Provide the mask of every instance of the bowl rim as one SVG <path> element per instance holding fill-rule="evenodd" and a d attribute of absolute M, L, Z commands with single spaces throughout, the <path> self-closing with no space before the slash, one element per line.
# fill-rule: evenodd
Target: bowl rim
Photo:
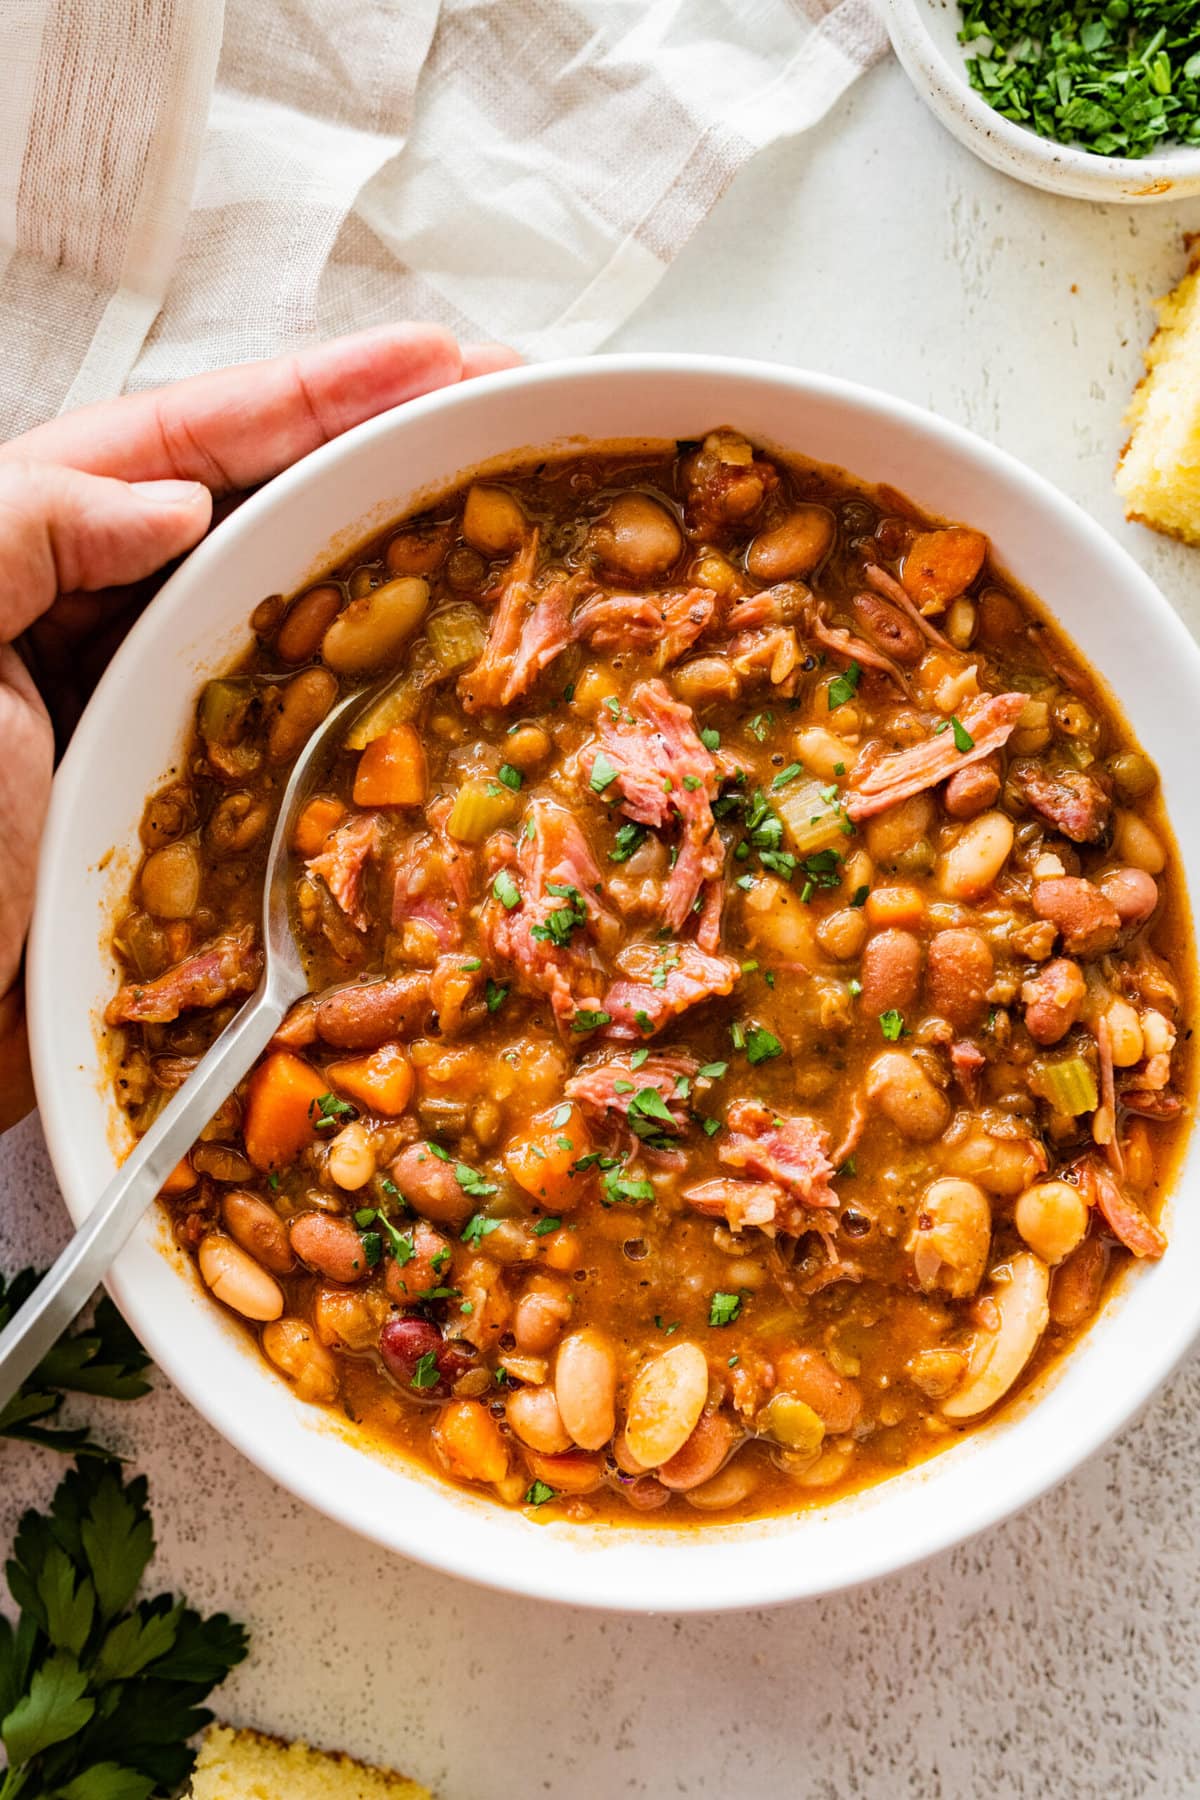
<path fill-rule="evenodd" d="M 57 893 L 79 867 L 66 832 L 76 784 L 86 781 L 104 740 L 91 743 L 102 700 L 119 696 L 172 595 L 186 594 L 244 538 L 268 523 L 279 500 L 318 486 L 331 466 L 396 430 L 407 431 L 437 410 L 467 410 L 488 395 L 569 381 L 602 384 L 617 376 L 640 378 L 656 375 L 769 384 L 797 399 L 830 400 L 882 428 L 899 424 L 966 460 L 984 480 L 995 474 L 1042 514 L 1058 515 L 1120 569 L 1126 586 L 1154 618 L 1158 640 L 1186 666 L 1200 696 L 1200 649 L 1149 576 L 1079 505 L 1007 451 L 914 403 L 838 377 L 759 359 L 677 353 L 637 353 L 570 359 L 507 370 L 419 398 L 366 422 L 307 456 L 253 494 L 209 535 L 173 574 L 117 651 L 73 737 L 56 777 L 43 840 L 27 968 L 31 1053 L 49 1153 L 73 1220 L 84 1217 L 92 1198 L 79 1193 L 67 1084 L 58 1084 L 55 929 L 75 924 Z M 271 1479 L 337 1523 L 433 1568 L 494 1589 L 607 1611 L 686 1613 L 780 1604 L 861 1586 L 959 1545 L 1030 1504 L 1089 1459 L 1135 1416 L 1200 1335 L 1200 1292 L 1191 1308 L 1178 1307 L 1155 1338 L 1154 1352 L 1124 1374 L 1120 1393 L 1058 1433 L 1044 1454 L 976 1497 L 968 1514 L 947 1519 L 939 1508 L 904 1534 L 868 1530 L 857 1566 L 832 1577 L 806 1557 L 774 1558 L 769 1579 L 727 1581 L 718 1597 L 669 1577 L 655 1593 L 612 1579 L 599 1537 L 596 1557 L 580 1556 L 566 1581 L 555 1566 L 543 1571 L 536 1556 L 494 1560 L 459 1549 L 452 1528 L 444 1539 L 414 1538 L 399 1517 L 384 1530 L 378 1521 L 356 1518 L 348 1496 L 333 1500 L 310 1468 L 239 1421 L 237 1406 L 217 1402 L 202 1376 L 173 1353 L 168 1318 L 139 1316 L 139 1297 L 118 1266 L 107 1284 L 161 1369 L 203 1417 Z M 865 1490 L 864 1499 L 885 1494 L 944 1460 L 940 1458 Z M 680 1534 L 699 1542 L 740 1528 L 713 1524 Z M 302 1406 L 278 1379 L 280 1402 Z M 830 1513 L 856 1505 L 852 1497 L 832 1503 Z M 1181 1190 L 1182 1160 L 1171 1193 Z"/>
<path fill-rule="evenodd" d="M 1166 151 L 1138 159 L 1098 154 L 1058 140 L 1047 138 L 999 113 L 971 86 L 963 64 L 955 63 L 945 55 L 926 22 L 932 0 L 878 0 L 898 57 L 912 80 L 914 62 L 926 86 L 925 97 L 939 110 L 955 108 L 964 124 L 1004 152 L 1006 169 L 1024 168 L 1043 177 L 1057 173 L 1100 191 L 1118 187 L 1128 192 L 1131 181 L 1149 190 L 1139 198 L 1171 197 L 1154 191 L 1166 181 L 1177 198 L 1180 184 L 1200 179 L 1200 147 L 1179 144 Z M 939 0 L 943 4 L 957 8 L 959 0 Z"/>

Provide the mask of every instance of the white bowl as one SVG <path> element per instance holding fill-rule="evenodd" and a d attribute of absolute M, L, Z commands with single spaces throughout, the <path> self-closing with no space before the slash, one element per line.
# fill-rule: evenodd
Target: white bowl
<path fill-rule="evenodd" d="M 1200 192 L 1200 149 L 1177 145 L 1138 160 L 1098 155 L 1047 139 L 999 114 L 970 85 L 966 70 L 966 52 L 957 38 L 962 16 L 958 0 L 877 0 L 898 58 L 921 98 L 960 142 L 996 169 L 1044 190 L 1074 198 L 1131 203 L 1181 199 Z"/>
<path fill-rule="evenodd" d="M 900 489 L 934 512 L 988 531 L 1013 575 L 1045 597 L 1095 666 L 1115 677 L 1135 731 L 1159 766 L 1186 867 L 1200 869 L 1200 796 L 1186 722 L 1200 707 L 1200 653 L 1154 585 L 1082 511 L 1008 456 L 937 417 L 864 388 L 788 368 L 709 357 L 623 356 L 515 370 L 411 402 L 318 451 L 248 500 L 177 571 L 126 641 L 95 695 L 59 770 L 43 847 L 28 980 L 36 1084 L 53 1161 L 73 1219 L 82 1220 L 116 1165 L 114 1109 L 98 1057 L 99 1018 L 117 975 L 102 928 L 132 864 L 142 803 L 177 759 L 198 685 L 248 642 L 247 615 L 266 592 L 291 590 L 327 566 L 333 540 L 345 549 L 463 471 L 528 447 L 569 449 L 587 440 L 691 438 L 724 421 L 768 445 L 794 450 Z M 758 1605 L 828 1592 L 914 1563 L 997 1521 L 1057 1482 L 1129 1420 L 1200 1330 L 1200 1205 L 1169 1206 L 1170 1251 L 1159 1265 L 1138 1269 L 1042 1394 L 928 1463 L 854 1498 L 792 1518 L 679 1530 L 542 1524 L 436 1482 L 405 1463 L 366 1452 L 353 1434 L 299 1401 L 201 1291 L 157 1216 L 149 1216 L 112 1271 L 111 1291 L 157 1363 L 209 1421 L 270 1475 L 311 1504 L 387 1547 L 490 1586 L 596 1607 L 680 1611 Z M 1194 1149 L 1178 1186 L 1181 1196 L 1194 1188 Z"/>

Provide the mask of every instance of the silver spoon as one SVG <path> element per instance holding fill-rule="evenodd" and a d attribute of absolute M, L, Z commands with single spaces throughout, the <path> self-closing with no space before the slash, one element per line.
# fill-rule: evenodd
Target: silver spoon
<path fill-rule="evenodd" d="M 292 933 L 289 913 L 287 877 L 291 828 L 307 792 L 309 772 L 348 725 L 350 715 L 366 710 L 390 682 L 351 695 L 334 707 L 306 744 L 287 782 L 270 846 L 263 902 L 264 971 L 258 987 L 136 1145 L 72 1239 L 18 1313 L 0 1333 L 0 1409 L 10 1400 L 86 1303 L 166 1179 L 272 1038 L 290 1006 L 307 991 L 308 983 Z"/>

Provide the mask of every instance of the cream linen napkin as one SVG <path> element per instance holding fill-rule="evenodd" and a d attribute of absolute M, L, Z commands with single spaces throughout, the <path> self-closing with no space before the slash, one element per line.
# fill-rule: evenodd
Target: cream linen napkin
<path fill-rule="evenodd" d="M 813 126 L 885 45 L 867 0 L 297 0 L 2 0 L 0 47 L 7 89 L 0 117 L 0 434 L 10 435 L 61 408 L 406 314 L 440 319 L 465 336 L 505 339 L 533 357 L 592 350 L 643 300 L 744 162 L 760 147 Z"/>

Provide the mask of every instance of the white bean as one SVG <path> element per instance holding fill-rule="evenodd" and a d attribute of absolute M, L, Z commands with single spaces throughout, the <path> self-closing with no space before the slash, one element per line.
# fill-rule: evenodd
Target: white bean
<path fill-rule="evenodd" d="M 1000 1318 L 995 1330 L 980 1329 L 972 1343 L 964 1380 L 942 1405 L 943 1416 L 955 1420 L 972 1418 L 994 1406 L 1010 1388 L 1031 1357 L 1048 1321 L 1049 1274 L 1046 1264 L 1035 1254 L 1023 1251 L 995 1271 L 990 1296 Z"/>
<path fill-rule="evenodd" d="M 648 1360 L 637 1373 L 630 1394 L 625 1434 L 631 1454 L 645 1468 L 656 1468 L 668 1460 L 682 1447 L 696 1426 L 708 1395 L 709 1377 L 707 1360 L 698 1345 L 684 1340 Z"/>
<path fill-rule="evenodd" d="M 1162 872 L 1166 861 L 1166 851 L 1157 833 L 1134 813 L 1123 809 L 1118 809 L 1115 815 L 1113 833 L 1113 848 L 1116 854 L 1133 867 L 1144 871 L 1153 876 Z"/>
<path fill-rule="evenodd" d="M 343 1190 L 356 1191 L 366 1185 L 376 1171 L 377 1161 L 367 1129 L 360 1122 L 352 1122 L 344 1127 L 330 1144 L 326 1168 L 331 1178 Z"/>
<path fill-rule="evenodd" d="M 975 1293 L 982 1279 L 991 1242 L 991 1208 L 983 1189 L 974 1182 L 956 1177 L 946 1177 L 933 1181 L 921 1200 L 915 1225 L 907 1246 L 913 1257 L 914 1270 L 923 1292 L 939 1288 L 956 1299 Z"/>
<path fill-rule="evenodd" d="M 949 899 L 970 900 L 978 898 L 990 888 L 1000 872 L 1012 849 L 1014 834 L 1013 822 L 1004 814 L 994 810 L 980 814 L 966 826 L 956 841 L 939 861 L 938 876 L 941 892 Z"/>
<path fill-rule="evenodd" d="M 562 1423 L 573 1442 L 584 1450 L 597 1450 L 609 1442 L 615 1429 L 616 1359 L 612 1343 L 603 1333 L 592 1327 L 584 1327 L 565 1337 L 559 1348 L 555 1364 L 554 1393 Z"/>
<path fill-rule="evenodd" d="M 198 1261 L 202 1277 L 216 1298 L 246 1318 L 263 1322 L 280 1319 L 284 1304 L 282 1290 L 270 1274 L 229 1238 L 214 1232 L 204 1238 L 199 1246 Z"/>
<path fill-rule="evenodd" d="M 422 620 L 429 602 L 429 586 L 422 578 L 401 576 L 354 600 L 329 625 L 322 640 L 322 658 L 329 668 L 339 674 L 367 673 L 391 661 Z"/>

